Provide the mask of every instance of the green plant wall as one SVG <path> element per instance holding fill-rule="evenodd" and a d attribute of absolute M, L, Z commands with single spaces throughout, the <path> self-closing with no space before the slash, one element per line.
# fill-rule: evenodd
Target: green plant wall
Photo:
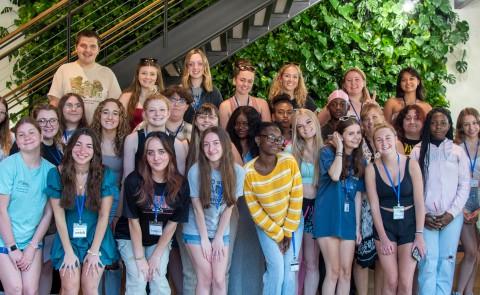
<path fill-rule="evenodd" d="M 212 69 L 212 74 L 216 85 L 225 97 L 231 96 L 234 90 L 232 84 L 233 62 L 239 58 L 250 59 L 257 68 L 257 75 L 253 94 L 266 98 L 272 80 L 279 68 L 287 61 L 300 63 L 309 91 L 318 95 L 320 99 L 317 103 L 322 106 L 330 92 L 339 86 L 343 73 L 350 67 L 357 66 L 366 72 L 369 90 L 377 92 L 378 100 L 382 103 L 395 94 L 395 86 L 398 73 L 404 66 L 412 66 L 420 72 L 426 89 L 427 99 L 432 105 L 447 106 L 445 83 L 455 83 L 455 73 L 448 73 L 446 67 L 447 55 L 456 45 L 467 42 L 469 27 L 467 21 L 460 21 L 447 0 L 420 0 L 412 13 L 404 13 L 402 7 L 404 1 L 351 0 L 353 1 L 325 0 L 295 18 L 247 47 Z"/>

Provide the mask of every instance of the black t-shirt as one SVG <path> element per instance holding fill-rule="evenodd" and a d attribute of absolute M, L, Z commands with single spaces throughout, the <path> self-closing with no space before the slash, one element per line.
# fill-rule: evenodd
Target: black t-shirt
<path fill-rule="evenodd" d="M 410 155 L 411 151 L 412 151 L 414 146 L 421 142 L 421 139 L 415 140 L 404 138 L 400 141 L 403 143 L 404 149 L 404 154 L 406 155 Z"/>
<path fill-rule="evenodd" d="M 149 233 L 149 223 L 155 219 L 155 211 L 153 201 L 141 206 L 136 202 L 139 198 L 139 189 L 143 182 L 141 177 L 135 170 L 125 179 L 124 186 L 124 206 L 123 214 L 126 219 L 138 219 L 139 221 L 142 233 L 142 244 L 145 246 L 151 246 L 158 242 L 159 236 L 151 236 Z M 157 212 L 157 221 L 163 223 L 163 227 L 170 221 L 180 223 L 184 223 L 188 221 L 188 214 L 190 197 L 189 196 L 189 189 L 187 181 L 185 179 L 174 203 L 171 203 L 166 199 L 167 191 L 165 183 L 156 183 L 154 188 L 155 200 L 160 203 L 160 208 Z M 116 237 L 123 239 L 130 239 L 130 234 L 128 228 L 128 221 L 125 227 L 124 220 L 121 224 L 117 224 L 116 231 Z"/>

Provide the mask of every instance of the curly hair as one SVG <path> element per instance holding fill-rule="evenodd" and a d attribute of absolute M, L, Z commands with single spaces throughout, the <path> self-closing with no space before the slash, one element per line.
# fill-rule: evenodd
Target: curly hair
<path fill-rule="evenodd" d="M 236 178 L 234 167 L 234 161 L 232 153 L 231 142 L 226 131 L 217 126 L 213 126 L 204 131 L 199 142 L 204 142 L 205 136 L 211 133 L 217 134 L 221 144 L 223 152 L 219 162 L 219 170 L 221 177 L 223 190 L 222 195 L 223 200 L 226 204 L 229 207 L 235 204 L 236 200 L 235 196 Z M 200 148 L 200 151 L 198 161 L 198 165 L 200 177 L 200 185 L 199 196 L 203 208 L 209 208 L 211 201 L 211 175 L 212 169 L 208 159 L 203 148 Z"/>
<path fill-rule="evenodd" d="M 284 73 L 288 68 L 293 67 L 297 72 L 299 76 L 298 81 L 298 85 L 294 91 L 294 98 L 299 108 L 303 108 L 307 99 L 307 94 L 308 94 L 303 75 L 301 69 L 297 64 L 291 63 L 287 63 L 281 67 L 274 79 L 268 95 L 269 100 L 273 100 L 274 97 L 284 92 L 282 82 L 281 80 Z"/>
<path fill-rule="evenodd" d="M 240 106 L 233 112 L 227 124 L 226 129 L 229 135 L 231 140 L 241 155 L 249 151 L 252 157 L 256 157 L 258 154 L 258 147 L 255 142 L 255 133 L 258 126 L 261 121 L 261 116 L 254 107 L 248 106 Z M 241 140 L 237 134 L 235 130 L 236 120 L 240 115 L 244 115 L 246 117 L 248 124 L 248 130 L 247 139 L 248 151 L 244 151 L 241 144 Z"/>
<path fill-rule="evenodd" d="M 129 133 L 130 125 L 129 127 L 125 109 L 118 99 L 108 98 L 100 103 L 95 110 L 92 123 L 91 128 L 102 142 L 103 136 L 102 130 L 103 128 L 101 124 L 101 114 L 106 104 L 110 102 L 115 103 L 119 109 L 119 122 L 116 130 L 114 142 L 114 151 L 117 156 L 122 156 L 123 152 L 124 139 Z"/>
<path fill-rule="evenodd" d="M 164 149 L 168 153 L 169 163 L 165 169 L 166 183 L 166 190 L 168 193 L 166 197 L 167 202 L 171 204 L 175 202 L 182 185 L 183 179 L 177 168 L 176 157 L 174 147 L 174 138 L 167 135 L 163 132 L 151 132 L 147 137 L 142 155 L 142 162 L 140 160 L 138 172 L 142 179 L 142 184 L 138 192 L 139 198 L 137 204 L 144 206 L 153 204 L 154 190 L 154 182 L 151 168 L 147 160 L 147 156 L 149 145 L 152 141 L 157 140 L 161 143 Z"/>
<path fill-rule="evenodd" d="M 423 122 L 425 121 L 425 114 L 424 110 L 418 105 L 414 104 L 413 105 L 409 105 L 404 107 L 398 114 L 396 119 L 394 123 L 394 127 L 397 132 L 398 136 L 398 137 L 402 142 L 406 139 L 405 134 L 404 126 L 404 121 L 407 115 L 410 110 L 414 110 L 419 119 Z"/>
<path fill-rule="evenodd" d="M 75 131 L 66 146 L 61 166 L 59 167 L 61 176 L 61 182 L 63 186 L 62 194 L 60 202 L 61 207 L 69 209 L 72 209 L 77 193 L 76 189 L 77 185 L 76 180 L 76 175 L 75 160 L 73 159 L 72 152 L 80 136 L 84 135 L 88 136 L 92 139 L 93 151 L 93 156 L 89 164 L 87 181 L 85 186 L 86 190 L 86 207 L 93 211 L 99 211 L 101 200 L 101 187 L 104 174 L 104 170 L 102 165 L 101 146 L 99 138 L 96 136 L 95 132 L 88 128 L 80 128 Z"/>

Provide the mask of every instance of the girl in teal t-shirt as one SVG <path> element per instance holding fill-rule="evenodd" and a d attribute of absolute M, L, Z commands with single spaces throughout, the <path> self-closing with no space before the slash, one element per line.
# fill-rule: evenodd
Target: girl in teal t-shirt
<path fill-rule="evenodd" d="M 0 278 L 6 294 L 16 293 L 15 289 L 21 287 L 24 293 L 31 293 L 38 289 L 42 259 L 41 242 L 48 228 L 52 214 L 51 207 L 47 205 L 47 197 L 43 192 L 46 185 L 48 171 L 55 167 L 40 156 L 41 135 L 40 128 L 33 119 L 28 117 L 20 120 L 15 127 L 19 152 L 7 158 L 0 163 Z"/>
<path fill-rule="evenodd" d="M 101 160 L 101 151 L 99 139 L 90 129 L 80 128 L 73 134 L 66 147 L 62 164 L 58 170 L 52 170 L 49 174 L 47 192 L 54 214 L 58 232 L 53 243 L 51 257 L 54 268 L 59 269 L 62 283 L 62 294 L 71 293 L 78 293 L 81 285 L 83 294 L 95 292 L 98 288 L 99 282 L 104 270 L 104 265 L 109 265 L 118 259 L 115 242 L 111 231 L 108 226 L 110 209 L 112 205 L 113 195 L 117 193 L 116 176 L 111 170 L 103 168 Z"/>

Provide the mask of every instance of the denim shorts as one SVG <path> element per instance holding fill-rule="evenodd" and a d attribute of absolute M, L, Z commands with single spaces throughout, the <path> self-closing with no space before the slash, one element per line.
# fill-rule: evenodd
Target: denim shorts
<path fill-rule="evenodd" d="M 200 245 L 201 243 L 201 239 L 200 235 L 183 234 L 183 239 L 185 244 L 193 244 Z M 225 246 L 228 246 L 229 244 L 230 238 L 229 240 L 229 235 L 224 235 L 223 237 L 223 241 Z M 212 239 L 214 238 L 209 238 L 210 241 L 214 240 Z"/>

